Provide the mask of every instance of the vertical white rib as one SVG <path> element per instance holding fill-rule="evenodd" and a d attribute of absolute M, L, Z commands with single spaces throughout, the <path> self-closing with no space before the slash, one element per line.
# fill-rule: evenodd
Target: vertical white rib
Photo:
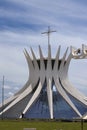
<path fill-rule="evenodd" d="M 61 72 L 63 70 L 64 66 L 65 60 L 68 50 L 68 48 L 67 48 L 62 59 L 61 58 L 61 62 L 59 70 Z"/>
<path fill-rule="evenodd" d="M 34 72 L 31 73 L 35 73 L 34 74 L 32 78 L 32 86 L 36 86 L 37 83 L 39 79 L 39 74 L 40 70 L 39 72 L 39 67 L 34 53 L 32 49 L 31 47 L 32 57 L 33 55 L 33 61 L 32 61 L 34 65 Z"/>
<path fill-rule="evenodd" d="M 51 56 L 51 48 L 49 44 L 48 46 L 48 56 L 47 67 L 46 76 L 47 80 L 49 77 L 51 80 L 52 76 L 52 69 Z"/>
<path fill-rule="evenodd" d="M 59 60 L 60 50 L 61 46 L 59 46 L 55 59 L 54 68 L 53 66 L 53 70 L 54 74 L 56 70 L 57 73 L 58 69 Z"/>
<path fill-rule="evenodd" d="M 42 85 L 40 81 L 39 84 L 31 99 L 30 100 L 27 105 L 23 112 L 24 115 L 27 111 L 36 100 L 38 97 L 41 91 L 43 84 Z"/>
<path fill-rule="evenodd" d="M 52 79 L 49 79 L 47 82 L 47 90 L 48 102 L 49 106 L 50 114 L 51 119 L 53 119 L 53 99 L 52 86 Z"/>
<path fill-rule="evenodd" d="M 44 71 L 45 71 L 44 58 L 42 52 L 40 45 L 39 47 L 40 59 L 40 69 Z"/>
<path fill-rule="evenodd" d="M 66 78 L 64 79 L 68 78 L 68 74 L 69 66 L 72 56 L 71 52 L 68 57 L 64 66 L 64 68 L 62 72 L 63 73 L 64 73 L 62 78 Z"/>
<path fill-rule="evenodd" d="M 47 67 L 46 76 L 47 86 L 47 90 L 48 102 L 49 106 L 50 114 L 51 119 L 53 119 L 53 100 L 52 89 L 52 85 L 51 87 L 52 83 L 52 69 L 51 56 L 51 47 L 52 46 L 48 45 L 48 56 Z"/>
<path fill-rule="evenodd" d="M 37 72 L 39 72 L 39 69 L 37 61 L 34 53 L 32 47 L 31 50 L 33 58 L 33 61 L 36 73 Z"/>
<path fill-rule="evenodd" d="M 80 117 L 82 116 L 75 106 L 70 99 L 66 93 L 63 89 L 61 85 L 58 80 L 59 79 L 55 79 L 54 77 L 55 84 L 57 89 L 60 94 L 71 107 Z"/>
<path fill-rule="evenodd" d="M 24 54 L 28 64 L 29 70 L 30 71 L 34 71 L 34 68 L 31 57 L 30 56 L 26 49 L 25 48 Z"/>
<path fill-rule="evenodd" d="M 45 80 L 45 75 L 46 71 L 45 73 L 45 67 L 44 60 L 42 52 L 40 45 L 39 47 L 40 59 L 40 80 L 43 84 Z"/>

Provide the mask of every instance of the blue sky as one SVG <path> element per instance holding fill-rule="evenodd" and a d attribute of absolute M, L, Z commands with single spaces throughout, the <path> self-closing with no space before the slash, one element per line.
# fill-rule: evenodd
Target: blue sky
<path fill-rule="evenodd" d="M 2 81 L 2 76 L 5 75 L 6 84 L 5 87 L 7 96 L 9 96 L 13 94 L 13 90 L 14 86 L 17 90 L 24 85 L 27 80 L 28 76 L 28 69 L 27 65 L 26 60 L 23 53 L 24 48 L 26 48 L 30 53 L 29 47 L 32 46 L 32 47 L 36 53 L 37 57 L 38 55 L 38 45 L 41 45 L 44 55 L 47 55 L 47 36 L 43 35 L 40 34 L 48 29 L 46 28 L 50 25 L 51 29 L 58 31 L 57 32 L 52 34 L 50 39 L 51 41 L 50 43 L 52 47 L 52 53 L 54 57 L 56 54 L 57 49 L 58 45 L 62 45 L 62 53 L 64 52 L 68 45 L 69 46 L 74 46 L 80 48 L 82 44 L 86 44 L 87 46 L 87 0 L 34 0 L 0 0 L 0 81 Z M 76 87 L 87 95 L 87 59 L 82 59 L 84 60 L 72 60 L 71 64 L 70 65 L 69 76 L 71 81 Z"/>

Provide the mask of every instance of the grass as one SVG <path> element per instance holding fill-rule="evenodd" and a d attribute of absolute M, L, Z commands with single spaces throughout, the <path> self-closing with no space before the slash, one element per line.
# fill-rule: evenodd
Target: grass
<path fill-rule="evenodd" d="M 37 128 L 37 130 L 81 130 L 81 123 L 79 122 L 66 122 L 52 121 L 36 121 L 22 120 L 0 120 L 0 130 L 23 130 L 23 128 Z M 83 126 L 83 130 L 87 130 L 87 122 L 84 122 Z"/>

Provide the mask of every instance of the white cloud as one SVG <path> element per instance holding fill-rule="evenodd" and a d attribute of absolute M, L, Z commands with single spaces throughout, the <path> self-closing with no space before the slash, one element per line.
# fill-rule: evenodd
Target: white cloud
<path fill-rule="evenodd" d="M 14 90 L 19 90 L 19 88 L 18 87 L 14 87 Z"/>
<path fill-rule="evenodd" d="M 64 30 L 62 32 L 66 32 L 65 30 L 68 30 L 68 32 L 71 32 L 75 34 L 76 32 L 82 34 L 82 31 L 85 35 L 86 30 L 87 30 L 84 25 L 84 20 L 87 20 L 86 9 L 86 7 L 78 3 L 74 2 L 70 0 L 63 1 L 57 0 L 49 2 L 51 1 L 47 0 L 49 1 L 41 1 L 37 0 L 35 1 L 27 0 L 23 1 L 25 0 L 21 1 L 15 1 L 13 2 L 17 4 L 18 7 L 23 6 L 24 10 L 23 10 L 17 11 L 15 7 L 15 10 L 7 10 L 1 9 L 1 13 L 0 15 L 2 15 L 2 13 L 5 18 L 13 19 L 12 23 L 13 22 L 18 22 L 19 24 L 19 21 L 26 24 L 26 23 L 33 24 L 37 24 L 35 25 L 41 24 L 46 26 L 51 25 L 55 25 L 60 29 L 60 33 L 63 26 Z M 20 12 L 22 11 L 22 13 Z M 85 29 L 85 33 L 84 31 Z M 86 22 L 85 23 L 86 25 Z M 20 24 L 19 25 L 20 27 Z"/>
<path fill-rule="evenodd" d="M 8 94 L 9 96 L 13 96 L 14 93 L 10 92 Z"/>
<path fill-rule="evenodd" d="M 5 85 L 4 84 L 4 89 L 11 89 L 11 86 Z"/>

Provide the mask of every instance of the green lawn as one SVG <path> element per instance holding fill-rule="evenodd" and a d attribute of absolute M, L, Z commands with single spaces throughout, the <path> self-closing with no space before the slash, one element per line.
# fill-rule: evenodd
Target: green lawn
<path fill-rule="evenodd" d="M 34 127 L 38 129 L 36 130 L 81 130 L 81 123 L 79 122 L 65 122 L 51 121 L 36 121 L 22 120 L 0 120 L 0 130 L 23 130 L 23 128 L 34 128 Z M 87 123 L 84 123 L 83 126 L 83 130 L 87 130 Z"/>

